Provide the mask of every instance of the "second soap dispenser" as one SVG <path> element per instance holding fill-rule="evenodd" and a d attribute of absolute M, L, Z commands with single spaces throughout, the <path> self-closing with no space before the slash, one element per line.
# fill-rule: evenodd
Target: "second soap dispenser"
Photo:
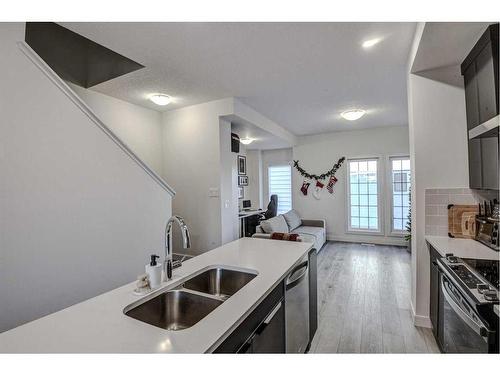
<path fill-rule="evenodd" d="M 153 289 L 161 285 L 161 280 L 162 268 L 161 263 L 158 263 L 157 260 L 160 257 L 157 255 L 151 255 L 151 258 L 150 263 L 145 266 L 145 271 L 149 278 L 150 286 Z"/>

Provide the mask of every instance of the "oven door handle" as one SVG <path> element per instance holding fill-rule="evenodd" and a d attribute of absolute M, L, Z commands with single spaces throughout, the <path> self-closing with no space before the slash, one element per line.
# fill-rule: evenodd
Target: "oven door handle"
<path fill-rule="evenodd" d="M 453 297 L 449 293 L 445 285 L 445 282 L 449 284 L 449 281 L 443 275 L 441 282 L 441 288 L 444 296 L 446 300 L 455 313 L 477 334 L 484 338 L 484 340 L 488 342 L 492 331 L 488 330 L 484 325 L 478 325 L 459 305 Z"/>

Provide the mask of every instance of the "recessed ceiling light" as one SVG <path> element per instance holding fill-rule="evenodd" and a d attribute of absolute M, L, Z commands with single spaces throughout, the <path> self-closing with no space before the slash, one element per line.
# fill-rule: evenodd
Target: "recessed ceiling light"
<path fill-rule="evenodd" d="M 254 140 L 255 139 L 247 138 L 243 138 L 239 140 L 241 141 L 240 142 L 245 145 L 247 145 L 253 142 Z"/>
<path fill-rule="evenodd" d="M 363 48 L 370 48 L 379 43 L 382 39 L 380 38 L 373 38 L 375 39 L 370 39 L 363 42 L 362 45 Z"/>
<path fill-rule="evenodd" d="M 353 109 L 355 110 L 350 110 L 342 112 L 341 115 L 344 119 L 351 121 L 354 121 L 359 119 L 363 116 L 364 116 L 366 112 L 365 110 L 357 109 Z"/>
<path fill-rule="evenodd" d="M 160 106 L 165 106 L 169 104 L 172 100 L 168 95 L 162 94 L 153 94 L 149 96 L 149 99 L 154 103 Z"/>

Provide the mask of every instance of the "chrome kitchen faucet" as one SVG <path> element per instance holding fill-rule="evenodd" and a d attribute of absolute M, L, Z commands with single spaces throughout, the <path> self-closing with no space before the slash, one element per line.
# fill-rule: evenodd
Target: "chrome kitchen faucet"
<path fill-rule="evenodd" d="M 170 280 L 172 277 L 172 271 L 173 267 L 172 258 L 172 226 L 175 221 L 180 227 L 183 240 L 183 248 L 185 249 L 190 248 L 190 236 L 188 228 L 182 217 L 175 215 L 173 215 L 167 222 L 165 230 L 165 261 L 163 266 L 164 272 L 164 281 Z"/>

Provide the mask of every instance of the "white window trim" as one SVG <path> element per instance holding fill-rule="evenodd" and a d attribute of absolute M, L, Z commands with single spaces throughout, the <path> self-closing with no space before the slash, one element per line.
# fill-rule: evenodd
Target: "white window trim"
<path fill-rule="evenodd" d="M 382 156 L 369 156 L 367 157 L 353 157 L 345 159 L 347 163 L 346 178 L 346 197 L 345 204 L 346 220 L 345 233 L 350 234 L 370 235 L 377 236 L 385 236 L 384 205 L 384 198 L 385 184 L 383 176 L 384 176 L 384 165 Z M 350 190 L 350 161 L 364 161 L 367 160 L 377 160 L 377 206 L 379 222 L 379 230 L 356 229 L 350 227 L 351 219 L 351 214 L 350 203 L 351 199 Z"/>
<path fill-rule="evenodd" d="M 393 230 L 393 205 L 392 178 L 392 165 L 391 163 L 392 159 L 403 158 L 407 158 L 411 160 L 409 154 L 391 154 L 386 157 L 386 161 L 387 169 L 386 167 L 387 195 L 387 199 L 390 204 L 386 219 L 386 230 L 387 236 L 392 237 L 397 237 L 402 238 L 409 233 L 405 230 Z M 413 179 L 411 179 L 410 183 L 412 188 L 413 184 Z M 411 165 L 410 163 L 410 176 L 411 174 Z M 410 189 L 411 194 L 411 188 Z"/>

